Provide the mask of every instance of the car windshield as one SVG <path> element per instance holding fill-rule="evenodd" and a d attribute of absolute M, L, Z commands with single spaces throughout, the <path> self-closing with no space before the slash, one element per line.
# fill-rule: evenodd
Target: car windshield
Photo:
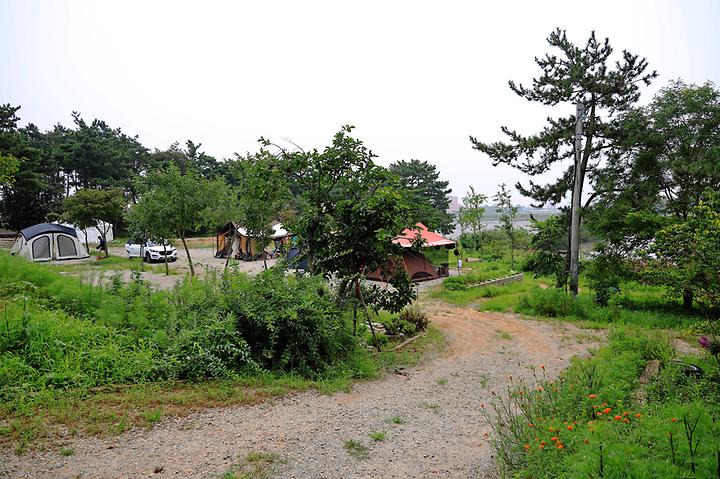
<path fill-rule="evenodd" d="M 163 245 L 152 241 L 148 241 L 147 244 L 148 247 L 163 246 Z M 171 248 L 171 246 L 169 245 L 166 246 L 169 248 Z"/>

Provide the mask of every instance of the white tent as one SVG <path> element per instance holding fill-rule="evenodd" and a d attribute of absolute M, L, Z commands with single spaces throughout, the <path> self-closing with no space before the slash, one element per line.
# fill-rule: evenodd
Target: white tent
<path fill-rule="evenodd" d="M 41 223 L 21 230 L 11 250 L 11 254 L 21 256 L 34 261 L 44 261 L 86 258 L 89 256 L 83 244 L 79 239 L 75 230 L 67 226 L 49 223 Z"/>
<path fill-rule="evenodd" d="M 98 227 L 91 227 L 84 230 L 74 225 L 66 223 L 56 223 L 65 226 L 75 229 L 77 238 L 84 243 L 86 240 L 85 234 L 87 234 L 87 243 L 99 244 L 102 235 L 101 231 L 107 227 L 106 241 L 111 242 L 114 238 L 113 228 L 112 224 L 102 222 L 98 222 Z"/>

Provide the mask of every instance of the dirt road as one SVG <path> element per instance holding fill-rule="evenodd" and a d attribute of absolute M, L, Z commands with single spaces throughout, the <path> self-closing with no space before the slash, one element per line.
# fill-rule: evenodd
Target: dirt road
<path fill-rule="evenodd" d="M 585 354 L 594 344 L 582 341 L 589 336 L 574 326 L 524 320 L 509 314 L 481 313 L 467 309 L 428 305 L 433 323 L 446 333 L 449 344 L 447 350 L 439 357 L 399 374 L 391 374 L 382 380 L 357 384 L 352 392 L 326 396 L 313 392 L 299 394 L 256 406 L 211 410 L 184 418 L 164 419 L 153 429 L 131 431 L 119 437 L 79 439 L 67 447 L 74 449 L 74 455 L 64 457 L 54 451 L 16 456 L 9 452 L 0 452 L 0 475 L 4 469 L 9 478 L 140 478 L 144 477 L 217 478 L 252 452 L 266 452 L 276 454 L 273 477 L 292 478 L 494 478 L 494 461 L 489 441 L 483 435 L 490 430 L 479 412 L 481 404 L 490 402 L 492 390 L 503 391 L 511 374 L 514 378 L 531 378 L 531 367 L 543 364 L 551 377 L 566 367 L 571 356 Z M 354 457 L 343 446 L 348 439 L 358 441 L 368 448 L 367 458 Z M 373 441 L 368 434 L 387 431 L 383 441 Z M 402 424 L 387 422 L 391 417 L 400 417 Z"/>

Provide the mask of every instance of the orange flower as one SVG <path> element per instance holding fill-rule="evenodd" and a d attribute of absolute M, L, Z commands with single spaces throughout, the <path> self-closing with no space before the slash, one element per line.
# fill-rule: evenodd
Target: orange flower
<path fill-rule="evenodd" d="M 543 389 L 542 387 L 538 387 L 537 389 L 540 393 L 541 391 L 542 393 Z"/>
<path fill-rule="evenodd" d="M 597 397 L 596 394 L 590 394 L 589 393 L 588 398 L 593 399 L 595 399 Z"/>
<path fill-rule="evenodd" d="M 547 443 L 545 442 L 547 441 L 543 441 L 539 444 L 544 447 Z"/>
<path fill-rule="evenodd" d="M 603 410 L 603 413 L 608 414 L 613 411 L 612 410 L 612 409 L 608 407 Z"/>
<path fill-rule="evenodd" d="M 544 370 L 545 368 L 546 367 L 542 364 L 540 364 L 539 367 Z"/>
<path fill-rule="evenodd" d="M 539 449 L 542 449 L 540 450 L 544 449 L 545 445 L 544 444 L 540 444 L 539 447 Z"/>
<path fill-rule="evenodd" d="M 629 414 L 629 412 L 625 411 L 623 414 L 623 416 L 628 416 Z"/>
<path fill-rule="evenodd" d="M 619 415 L 616 415 L 614 418 L 614 419 L 619 421 L 620 420 L 623 418 Z"/>
<path fill-rule="evenodd" d="M 639 419 L 642 415 L 640 413 L 636 413 L 635 415 L 636 416 L 634 417 Z"/>
<path fill-rule="evenodd" d="M 673 417 L 671 420 L 671 422 L 675 423 L 677 420 L 677 419 Z"/>
<path fill-rule="evenodd" d="M 531 446 L 529 444 L 525 444 L 524 447 L 524 449 L 529 450 Z"/>
<path fill-rule="evenodd" d="M 562 443 L 558 442 L 556 446 L 557 449 L 563 449 L 565 447 Z"/>
<path fill-rule="evenodd" d="M 602 416 L 603 413 L 599 411 L 597 412 L 596 413 L 597 416 Z"/>
<path fill-rule="evenodd" d="M 528 422 L 528 427 L 534 427 L 534 425 L 531 421 L 529 424 Z"/>
<path fill-rule="evenodd" d="M 572 425 L 568 425 L 567 428 L 567 429 L 571 431 L 573 430 L 573 426 Z"/>

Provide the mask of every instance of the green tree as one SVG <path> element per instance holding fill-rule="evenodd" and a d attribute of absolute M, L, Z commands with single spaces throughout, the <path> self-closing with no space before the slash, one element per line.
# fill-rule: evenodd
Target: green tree
<path fill-rule="evenodd" d="M 273 231 L 272 226 L 274 222 L 284 220 L 283 214 L 291 196 L 286 176 L 274 157 L 265 151 L 252 156 L 244 157 L 239 156 L 227 166 L 236 180 L 237 189 L 240 193 L 238 200 L 238 218 L 251 236 L 256 239 L 262 251 L 271 243 Z M 263 254 L 264 265 L 267 270 L 267 262 Z M 226 201 L 234 201 L 231 197 Z"/>
<path fill-rule="evenodd" d="M 216 228 L 236 216 L 235 194 L 224 180 L 210 180 L 202 178 L 192 169 L 188 169 L 184 175 L 174 163 L 161 170 L 152 172 L 145 178 L 140 179 L 137 186 L 140 193 L 140 201 L 130 209 L 130 219 L 137 229 L 164 238 L 170 234 L 180 239 L 188 260 L 191 276 L 196 274 L 186 240 L 189 234 L 204 228 Z"/>
<path fill-rule="evenodd" d="M 516 237 L 515 220 L 517 216 L 518 208 L 512 204 L 510 192 L 507 190 L 505 182 L 500 187 L 500 189 L 493 198 L 496 207 L 496 211 L 499 215 L 500 227 L 505 234 L 510 244 L 511 256 L 511 269 L 514 269 L 514 263 L 516 244 Z"/>
<path fill-rule="evenodd" d="M 19 169 L 13 174 L 13 181 L 0 184 L 1 199 L 0 206 L 0 215 L 5 226 L 15 229 L 21 229 L 47 220 L 52 211 L 59 209 L 63 198 L 63 188 L 59 165 L 49 156 L 47 144 L 44 137 L 33 124 L 19 129 L 17 125 L 20 119 L 17 115 L 20 106 L 0 105 L 0 157 L 13 159 L 5 161 L 11 172 L 13 168 L 16 160 Z"/>
<path fill-rule="evenodd" d="M 642 277 L 649 283 L 664 285 L 679 296 L 684 296 L 688 290 L 693 291 L 695 300 L 707 311 L 716 315 L 720 301 L 720 195 L 717 191 L 707 190 L 697 205 L 693 207 L 685 221 L 667 226 L 658 232 L 654 242 L 648 250 Z"/>
<path fill-rule="evenodd" d="M 4 155 L 0 154 L 0 186 L 13 183 L 15 178 L 15 174 L 19 171 L 20 161 L 16 158 L 10 154 Z"/>
<path fill-rule="evenodd" d="M 367 273 L 385 265 L 390 259 L 400 253 L 400 247 L 391 240 L 412 223 L 412 212 L 397 176 L 373 162 L 374 155 L 361 141 L 350 136 L 353 127 L 345 126 L 334 136 L 332 144 L 321 151 L 280 152 L 286 169 L 299 186 L 306 207 L 297 216 L 289 221 L 290 229 L 299 236 L 303 258 L 308 260 L 308 268 L 312 273 L 335 274 L 342 286 L 341 291 L 353 294 L 361 306 L 374 337 L 375 333 L 368 311 L 368 302 L 392 310 L 397 310 L 412 301 L 413 295 L 407 274 L 392 275 L 393 292 L 375 287 L 368 291 L 360 283 Z M 266 148 L 271 143 L 264 141 Z"/>
<path fill-rule="evenodd" d="M 536 277 L 543 276 L 551 276 L 555 278 L 557 288 L 563 288 L 567 283 L 567 272 L 565 255 L 562 251 L 567 245 L 567 230 L 565 220 L 560 216 L 552 216 L 543 221 L 538 221 L 531 217 L 531 222 L 536 231 L 531 241 L 532 252 L 529 256 L 524 266 L 524 270 L 533 272 Z"/>
<path fill-rule="evenodd" d="M 647 85 L 657 76 L 656 72 L 646 73 L 647 61 L 624 50 L 620 59 L 615 61 L 611 58 L 613 50 L 607 39 L 603 42 L 597 40 L 594 31 L 583 48 L 569 42 L 565 31 L 558 29 L 548 37 L 548 44 L 559 53 L 550 53 L 535 60 L 543 73 L 528 87 L 510 81 L 509 86 L 516 94 L 530 101 L 552 106 L 575 104 L 581 106 L 584 126 L 579 136 L 575 135 L 576 115 L 548 119 L 548 124 L 538 134 L 526 136 L 506 127 L 501 128 L 510 141 L 504 142 L 484 143 L 470 136 L 474 148 L 488 155 L 494 164 L 508 164 L 531 176 L 542 175 L 558 164 L 571 163 L 555 182 L 543 186 L 530 181 L 529 186 L 516 185 L 522 194 L 531 198 L 539 205 L 549 203 L 558 204 L 569 192 L 571 196 L 571 220 L 569 230 L 569 256 L 570 290 L 574 296 L 578 290 L 581 201 L 586 174 L 593 183 L 597 178 L 595 165 L 603 159 L 604 153 L 618 137 L 622 113 L 629 110 L 640 97 L 640 84 Z M 575 154 L 576 139 L 581 149 Z M 595 198 L 592 194 L 587 200 L 586 206 Z"/>
<path fill-rule="evenodd" d="M 624 141 L 616 143 L 596 183 L 597 203 L 590 211 L 592 231 L 603 240 L 605 250 L 618 256 L 632 257 L 637 250 L 650 244 L 658 231 L 672 224 L 685 221 L 707 189 L 720 189 L 720 92 L 709 82 L 701 86 L 689 85 L 677 80 L 664 87 L 647 107 L 637 108 L 625 114 L 622 132 Z M 686 308 L 692 307 L 693 291 L 688 289 L 684 295 Z"/>
<path fill-rule="evenodd" d="M 452 232 L 454 225 L 454 218 L 448 211 L 450 201 L 448 195 L 453 191 L 448 188 L 449 182 L 440 180 L 436 166 L 424 161 L 413 159 L 409 161 L 401 160 L 389 165 L 389 170 L 400 177 L 405 190 L 409 195 L 410 202 L 416 222 L 421 222 L 431 229 L 446 233 Z"/>
<path fill-rule="evenodd" d="M 118 223 L 122 219 L 126 205 L 125 196 L 120 188 L 103 190 L 91 189 L 79 189 L 71 196 L 64 199 L 63 206 L 62 220 L 75 225 L 85 232 L 85 244 L 88 249 L 87 233 L 86 229 L 92 227 L 97 227 L 104 241 L 104 252 L 106 257 L 108 256 L 107 235 L 111 226 Z"/>
<path fill-rule="evenodd" d="M 479 249 L 480 255 L 484 254 L 484 226 L 482 219 L 485 213 L 485 208 L 484 206 L 488 199 L 486 195 L 475 192 L 474 187 L 470 185 L 470 189 L 462 199 L 462 206 L 459 214 L 461 221 L 471 229 L 476 250 Z"/>

